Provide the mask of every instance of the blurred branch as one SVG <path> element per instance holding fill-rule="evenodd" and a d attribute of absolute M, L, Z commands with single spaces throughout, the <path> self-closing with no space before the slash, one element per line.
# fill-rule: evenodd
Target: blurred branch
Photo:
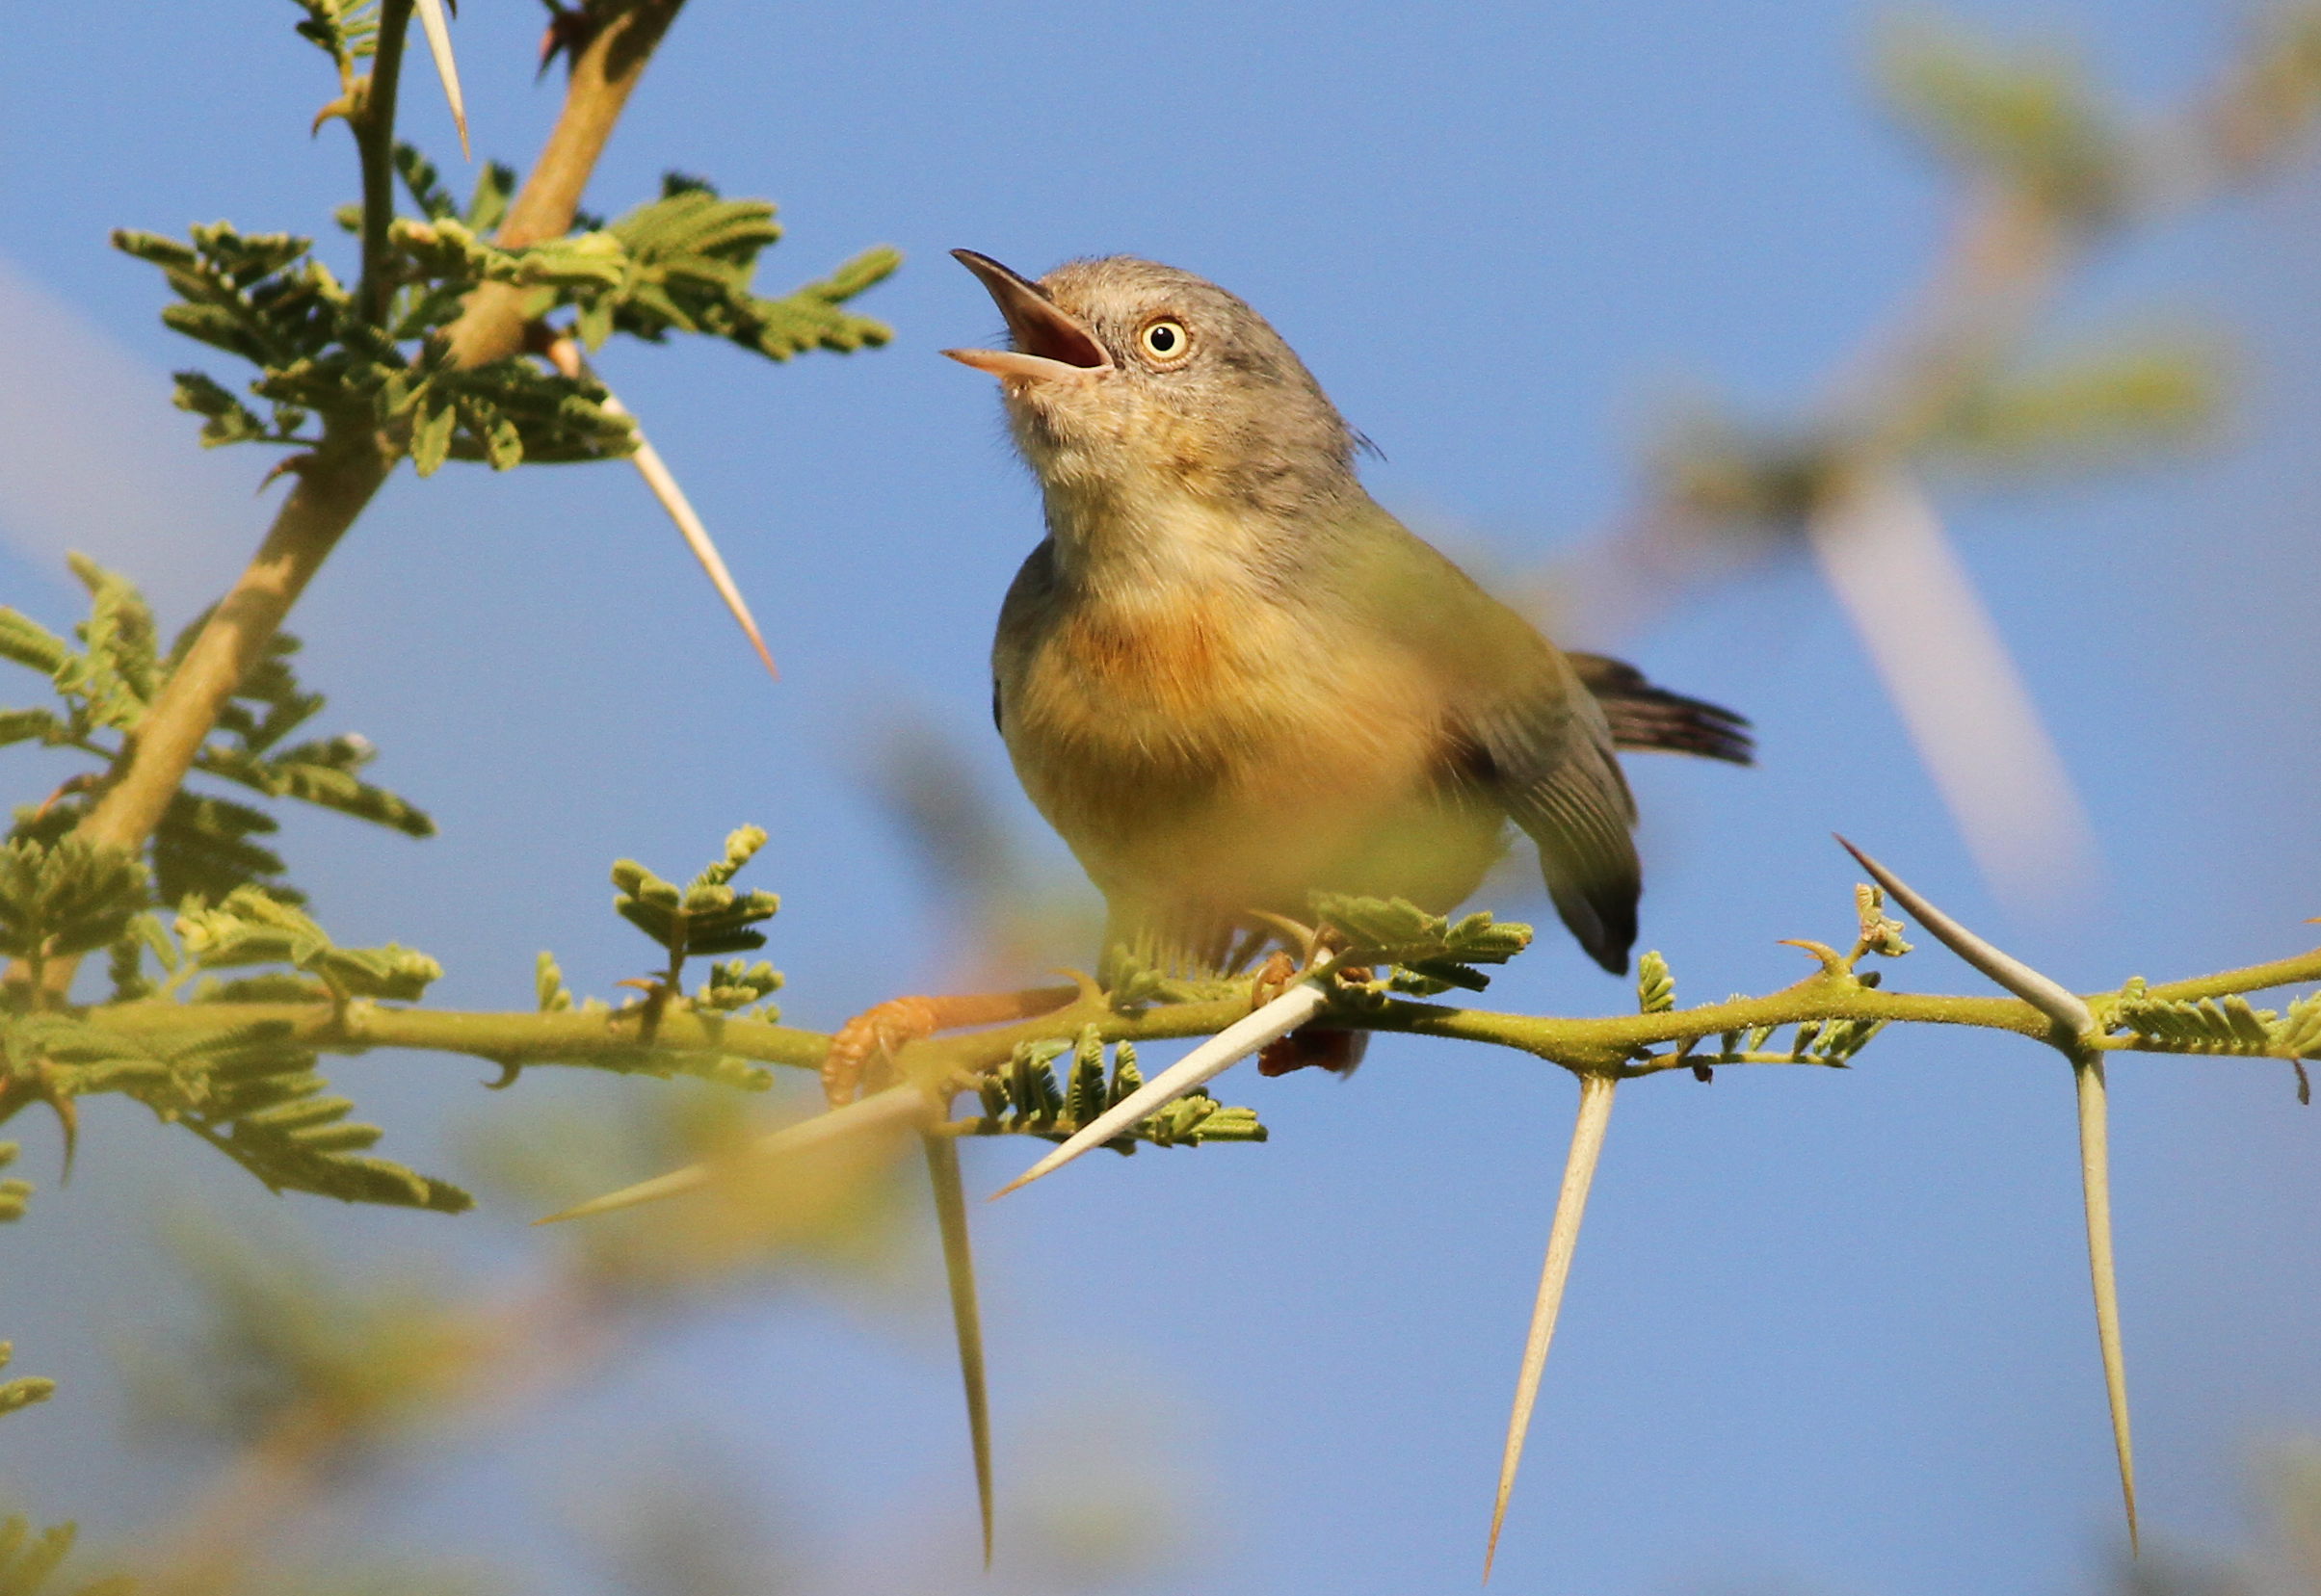
<path fill-rule="evenodd" d="M 1895 556 L 1893 516 L 1864 512 L 1872 503 L 1895 510 L 1898 491 L 1931 457 L 1965 454 L 2000 413 L 2032 428 L 2010 441 L 2016 453 L 2068 453 L 2105 430 L 2180 426 L 2215 385 L 2181 362 L 2119 362 L 2009 406 L 2004 389 L 2039 324 L 2073 275 L 2108 243 L 2269 173 L 2293 154 L 2321 110 L 2321 9 L 2304 0 L 2280 10 L 2211 91 L 2143 129 L 2129 127 L 2059 52 L 2007 49 L 1959 29 L 1922 23 L 1889 39 L 1884 75 L 1896 109 L 1966 177 L 1965 208 L 1930 275 L 1832 372 L 1811 416 L 1784 432 L 1755 433 L 1716 417 L 1665 449 L 1640 504 L 1542 584 L 1583 632 L 1632 630 L 1695 585 L 1811 542 L 1987 877 L 2003 896 L 2053 897 L 2082 876 L 2094 853 L 2084 815 L 2032 702 L 1970 584 L 1865 578 Z M 1920 570 L 1959 571 L 1931 505 L 1911 488 L 1908 520 Z M 1963 694 L 1978 714 L 1940 712 Z"/>

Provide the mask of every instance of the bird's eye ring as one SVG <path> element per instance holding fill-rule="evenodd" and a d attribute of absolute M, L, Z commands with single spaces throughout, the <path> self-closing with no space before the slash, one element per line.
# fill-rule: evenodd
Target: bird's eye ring
<path fill-rule="evenodd" d="M 1138 335 L 1139 346 L 1144 354 L 1155 364 L 1174 365 L 1182 361 L 1190 352 L 1191 342 L 1189 331 L 1179 320 L 1164 317 L 1147 324 Z"/>

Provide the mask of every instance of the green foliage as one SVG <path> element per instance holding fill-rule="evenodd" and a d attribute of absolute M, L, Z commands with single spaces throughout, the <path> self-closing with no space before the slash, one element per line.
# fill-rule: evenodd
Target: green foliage
<path fill-rule="evenodd" d="M 714 963 L 707 984 L 691 999 L 697 1009 L 726 1013 L 748 1012 L 751 1017 L 771 1023 L 778 1020 L 778 1009 L 763 1001 L 784 983 L 782 975 L 762 959 L 746 967 L 738 959 Z"/>
<path fill-rule="evenodd" d="M 1688 1060 L 1702 1065 L 1722 1063 L 1787 1063 L 1843 1067 L 1887 1025 L 1886 1020 L 1842 1019 L 1830 1021 L 1810 1021 L 1796 1025 L 1788 1048 L 1770 1047 L 1771 1040 L 1784 1026 L 1771 1025 L 1723 1033 L 1717 1053 L 1690 1055 Z M 1864 984 L 1876 985 L 1875 977 L 1862 979 Z"/>
<path fill-rule="evenodd" d="M 2148 998 L 2141 979 L 2129 982 L 2108 1009 L 2108 1028 L 2131 1033 L 2142 1050 L 2284 1059 L 2295 1068 L 2299 1102 L 2310 1103 L 2311 1090 L 2304 1060 L 2321 1059 L 2321 992 L 2293 1001 L 2285 1012 L 2257 1008 L 2238 994 L 2191 1002 Z"/>
<path fill-rule="evenodd" d="M 418 150 L 409 144 L 397 143 L 393 154 L 395 168 L 412 200 L 429 221 L 457 220 L 473 233 L 486 234 L 499 226 L 518 185 L 515 171 L 502 162 L 486 162 L 480 169 L 467 205 L 460 206 L 442 185 L 437 169 Z M 359 207 L 348 207 L 337 218 L 349 231 L 359 230 Z"/>
<path fill-rule="evenodd" d="M 269 406 L 263 417 L 216 380 L 198 372 L 179 373 L 176 404 L 204 418 L 203 443 L 263 442 L 317 450 L 325 445 L 325 419 L 400 438 L 427 473 L 444 458 L 486 460 L 503 469 L 524 460 L 567 461 L 620 458 L 635 448 L 632 424 L 604 408 L 605 390 L 591 378 L 565 378 L 520 356 L 460 371 L 436 336 L 458 316 L 464 296 L 482 283 L 456 252 L 416 246 L 428 224 L 403 222 L 392 236 L 397 253 L 383 268 L 399 284 L 385 327 L 371 324 L 354 291 L 312 252 L 312 239 L 287 234 L 246 235 L 224 222 L 192 228 L 187 242 L 127 229 L 115 232 L 115 247 L 160 269 L 179 301 L 162 313 L 166 326 L 257 366 L 247 391 Z"/>
<path fill-rule="evenodd" d="M 1144 1086 L 1133 1042 L 1116 1043 L 1111 1070 L 1106 1072 L 1104 1043 L 1092 1025 L 1075 1041 L 1057 1038 L 1020 1044 L 1008 1064 L 983 1077 L 977 1085 L 983 1114 L 971 1124 L 974 1135 L 1024 1134 L 1062 1142 Z M 1141 1141 L 1160 1146 L 1197 1145 L 1204 1141 L 1264 1141 L 1268 1135 L 1252 1109 L 1222 1106 L 1205 1091 L 1196 1091 L 1178 1099 L 1103 1145 L 1125 1155 Z M 1068 1079 L 1060 1085 L 1055 1065 L 1067 1053 L 1071 1056 Z"/>
<path fill-rule="evenodd" d="M 1885 957 L 1900 957 L 1912 952 L 1912 945 L 1904 939 L 1905 926 L 1885 912 L 1885 895 L 1882 888 L 1864 882 L 1856 886 L 1856 903 L 1859 928 L 1856 957 L 1873 953 Z"/>
<path fill-rule="evenodd" d="M 2078 62 L 2053 48 L 2014 47 L 1959 24 L 1921 18 L 1892 33 L 1882 62 L 1887 93 L 1900 116 L 1950 158 L 2022 189 L 2065 216 L 2095 223 L 2112 219 L 2126 198 L 2129 171 L 2127 136 L 2113 109 L 2105 104 Z"/>
<path fill-rule="evenodd" d="M 1938 443 L 1990 464 L 2044 467 L 2184 443 L 2210 422 L 2221 407 L 2227 384 L 2218 351 L 2211 342 L 2194 338 L 2122 338 L 2076 351 L 2027 371 L 1992 379 L 1966 394 L 1945 419 Z"/>
<path fill-rule="evenodd" d="M 176 921 L 177 936 L 192 967 L 205 971 L 263 964 L 285 964 L 315 978 L 337 1002 L 357 998 L 415 1002 L 443 972 L 431 956 L 395 945 L 370 949 L 338 948 L 313 919 L 295 906 L 277 901 L 257 888 L 244 886 L 213 909 L 197 897 L 186 902 Z"/>
<path fill-rule="evenodd" d="M 175 1048 L 160 1047 L 122 1028 L 109 1026 L 99 1008 L 86 1018 L 58 1013 L 0 1016 L 0 1061 L 11 1076 L 39 1078 L 58 1100 L 117 1092 L 144 1104 L 165 1122 L 182 1126 L 248 1169 L 271 1190 L 304 1191 L 347 1201 L 460 1212 L 472 1204 L 466 1192 L 366 1152 L 382 1135 L 377 1127 L 350 1120 L 352 1103 L 327 1094 L 329 1082 L 317 1072 L 318 1053 L 296 1040 L 293 1026 L 278 1020 L 223 1030 Z"/>
<path fill-rule="evenodd" d="M 296 25 L 296 32 L 326 51 L 344 77 L 350 77 L 358 64 L 373 55 L 378 38 L 378 0 L 296 0 L 306 16 Z"/>
<path fill-rule="evenodd" d="M 145 1341 L 132 1366 L 147 1417 L 206 1435 L 251 1442 L 293 1426 L 326 1443 L 328 1457 L 354 1458 L 429 1411 L 440 1412 L 479 1372 L 479 1356 L 489 1352 L 491 1328 L 426 1284 L 377 1269 L 339 1269 L 282 1227 L 234 1229 L 181 1212 L 168 1226 L 174 1257 L 199 1294 L 201 1311 L 195 1325 L 166 1341 Z"/>
<path fill-rule="evenodd" d="M 617 860 L 610 875 L 618 890 L 615 910 L 670 953 L 673 971 L 689 955 L 751 952 L 765 945 L 765 934 L 754 928 L 778 912 L 779 897 L 764 890 L 737 893 L 726 883 L 765 843 L 767 833 L 755 826 L 744 826 L 727 836 L 724 857 L 701 871 L 682 892 L 632 859 Z"/>
<path fill-rule="evenodd" d="M 0 1382 L 0 1417 L 47 1400 L 55 1392 L 55 1381 L 38 1376 L 24 1376 Z M 8 1539 L 9 1527 L 0 1525 L 0 1594 L 8 1591 L 7 1557 L 12 1548 Z M 0 1370 L 4 1370 L 13 1359 L 13 1344 L 0 1340 Z"/>
<path fill-rule="evenodd" d="M 562 971 L 552 954 L 543 950 L 536 959 L 536 988 L 539 1012 L 551 1013 L 569 1011 L 573 1006 L 573 995 L 565 982 Z"/>
<path fill-rule="evenodd" d="M 771 202 L 725 199 L 705 181 L 671 172 L 664 179 L 662 196 L 579 242 L 609 238 L 618 253 L 591 244 L 591 255 L 608 268 L 603 275 L 577 272 L 560 288 L 557 302 L 576 309 L 575 330 L 591 350 L 617 331 L 658 343 L 674 330 L 719 336 L 778 361 L 815 348 L 845 353 L 888 342 L 892 331 L 881 323 L 845 312 L 840 306 L 895 272 L 902 258 L 893 249 L 876 249 L 857 255 L 827 279 L 802 287 L 779 299 L 763 299 L 750 290 L 758 255 L 781 236 Z"/>
<path fill-rule="evenodd" d="M 33 1534 L 29 1522 L 20 1515 L 0 1519 L 0 1596 L 126 1596 L 137 1587 L 128 1577 L 111 1578 L 66 1589 L 51 1582 L 73 1548 L 77 1537 L 77 1528 L 69 1523 L 53 1527 Z M 0 1386 L 0 1404 L 5 1404 L 5 1388 Z"/>
<path fill-rule="evenodd" d="M 2113 1006 L 2110 1018 L 2119 1026 L 2129 1031 L 2150 1047 L 2172 1051 L 2239 1054 L 2264 1056 L 2276 1047 L 2271 1023 L 2276 1017 L 2271 1010 L 2258 1010 L 2237 994 L 2221 1000 L 2203 999 L 2192 1003 L 2129 997 Z"/>
<path fill-rule="evenodd" d="M 1640 959 L 1637 984 L 1639 1011 L 1646 1013 L 1672 1011 L 1675 1001 L 1675 982 L 1664 956 L 1656 951 L 1649 951 Z"/>
<path fill-rule="evenodd" d="M 76 555 L 71 567 L 91 595 L 90 617 L 75 629 L 79 649 L 14 611 L 0 608 L 0 656 L 49 677 L 57 709 L 0 710 L 0 743 L 34 741 L 89 755 L 96 767 L 71 778 L 41 807 L 19 809 L 11 837 L 18 844 L 60 847 L 91 809 L 98 787 L 184 658 L 206 616 L 186 627 L 166 656 L 158 653 L 152 613 L 132 584 Z M 435 833 L 430 818 L 400 796 L 361 778 L 377 750 L 353 734 L 290 742 L 325 706 L 324 696 L 303 688 L 290 663 L 301 647 L 297 638 L 278 633 L 238 686 L 194 761 L 194 771 L 270 799 L 293 799 L 421 838 Z M 277 900 L 298 903 L 303 898 L 285 878 L 285 862 L 263 842 L 279 828 L 274 817 L 251 805 L 186 787 L 172 796 L 146 851 L 155 901 L 171 908 L 197 895 L 216 903 L 246 886 L 261 886 Z M 137 954 L 141 938 L 114 942 L 117 992 L 142 991 Z"/>
<path fill-rule="evenodd" d="M 617 331 L 655 343 L 677 331 L 718 337 L 778 361 L 816 348 L 843 353 L 886 343 L 890 329 L 843 307 L 900 265 L 892 249 L 866 250 L 827 278 L 768 299 L 752 288 L 760 255 L 781 236 L 769 201 L 723 199 L 705 181 L 671 174 L 660 196 L 611 223 L 519 247 L 492 243 L 517 185 L 511 168 L 487 164 L 466 205 L 454 201 L 432 163 L 409 144 L 394 144 L 392 164 L 419 216 L 397 218 L 365 240 L 367 293 L 347 285 L 299 234 L 244 232 L 226 222 L 193 227 L 184 240 L 126 228 L 113 234 L 116 248 L 159 269 L 176 301 L 162 312 L 166 326 L 255 366 L 245 396 L 199 370 L 177 373 L 174 403 L 200 419 L 204 446 L 257 442 L 325 452 L 333 438 L 384 437 L 427 477 L 451 458 L 486 462 L 494 468 L 619 458 L 636 448 L 636 430 L 592 375 L 550 370 L 527 353 L 466 368 L 454 364 L 446 333 L 478 289 L 491 283 L 523 291 L 530 319 L 571 311 L 569 329 L 593 350 Z M 354 73 L 376 40 L 372 7 L 307 0 L 299 31 L 332 56 L 342 92 L 322 116 L 356 116 L 369 87 Z M 341 224 L 362 231 L 364 205 L 340 210 Z"/>
<path fill-rule="evenodd" d="M 70 836 L 52 846 L 22 838 L 0 845 L 0 955 L 36 962 L 77 955 L 102 946 L 121 935 L 149 900 L 146 868 L 125 850 L 98 847 Z"/>
<path fill-rule="evenodd" d="M 1477 911 L 1455 921 L 1427 913 L 1401 898 L 1388 901 L 1319 893 L 1313 900 L 1313 911 L 1323 925 L 1338 932 L 1347 945 L 1340 965 L 1389 964 L 1397 967 L 1390 983 L 1393 990 L 1424 996 L 1458 988 L 1480 991 L 1488 987 L 1489 978 L 1474 966 L 1502 964 L 1529 947 L 1534 932 L 1528 925 L 1496 921 L 1489 912 Z"/>
<path fill-rule="evenodd" d="M 22 1217 L 34 1188 L 32 1184 L 19 1178 L 0 1179 L 0 1223 L 11 1222 Z M 5 1169 L 13 1164 L 20 1151 L 19 1144 L 13 1142 L 0 1142 L 0 1169 Z"/>

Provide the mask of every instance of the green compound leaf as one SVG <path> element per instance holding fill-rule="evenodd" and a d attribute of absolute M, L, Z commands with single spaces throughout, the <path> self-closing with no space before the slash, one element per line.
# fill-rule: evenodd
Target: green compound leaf
<path fill-rule="evenodd" d="M 125 850 L 98 847 L 69 836 L 53 846 L 24 837 L 0 846 L 0 953 L 14 958 L 40 959 L 70 956 L 102 947 L 119 937 L 150 901 L 147 868 Z"/>
<path fill-rule="evenodd" d="M 335 997 L 414 1002 L 442 972 L 433 957 L 396 945 L 368 949 L 339 948 L 310 916 L 254 887 L 243 887 L 212 909 L 197 897 L 187 902 L 175 921 L 179 940 L 193 965 L 202 971 L 272 963 L 286 964 L 320 980 Z"/>
<path fill-rule="evenodd" d="M 1112 1070 L 1106 1075 L 1103 1042 L 1093 1025 L 1075 1042 L 1050 1038 L 1020 1045 L 1007 1063 L 976 1084 L 983 1114 L 969 1126 L 969 1135 L 1021 1134 L 1062 1143 L 1145 1085 L 1132 1042 L 1116 1043 Z M 1200 1089 L 1174 1101 L 1103 1145 L 1127 1155 L 1141 1142 L 1160 1146 L 1194 1146 L 1206 1141 L 1253 1142 L 1269 1139 L 1253 1110 L 1223 1105 Z M 1060 1083 L 1054 1065 L 1068 1053 L 1072 1060 L 1068 1083 Z"/>
<path fill-rule="evenodd" d="M 2244 998 L 2236 995 L 2218 1000 L 2204 998 L 2195 1003 L 2131 998 L 2114 1005 L 2109 1019 L 2134 1033 L 2147 1047 L 2168 1051 L 2262 1056 L 2274 1053 L 2280 1044 L 2273 1026 L 2274 1012 L 2256 1009 Z"/>
<path fill-rule="evenodd" d="M 1423 911 L 1404 899 L 1383 900 L 1317 893 L 1311 902 L 1314 914 L 1323 925 L 1337 931 L 1349 945 L 1339 962 L 1346 965 L 1387 964 L 1398 967 L 1389 983 L 1395 990 L 1428 997 L 1454 988 L 1480 991 L 1489 986 L 1489 978 L 1473 966 L 1504 964 L 1529 946 L 1534 932 L 1528 925 L 1497 921 L 1489 912 L 1477 911 L 1455 922 Z"/>
<path fill-rule="evenodd" d="M 765 843 L 766 832 L 750 825 L 729 834 L 723 858 L 704 868 L 683 891 L 632 859 L 618 860 L 612 869 L 616 911 L 679 960 L 695 955 L 718 955 L 751 951 L 764 946 L 765 934 L 755 929 L 779 911 L 779 896 L 766 891 L 737 892 L 726 883 Z"/>

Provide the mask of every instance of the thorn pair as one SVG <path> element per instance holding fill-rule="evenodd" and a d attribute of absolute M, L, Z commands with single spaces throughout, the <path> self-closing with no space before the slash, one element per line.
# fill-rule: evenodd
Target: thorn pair
<path fill-rule="evenodd" d="M 2073 1063 L 2090 1267 L 2099 1343 L 2131 1551 L 2141 1550 L 2110 1213 L 2105 1077 L 2096 1042 L 2101 1031 L 2085 1000 L 1969 931 L 1841 836 L 1838 841 L 1891 898 L 1963 959 L 2055 1022 L 2053 1042 Z M 1519 1371 L 1487 1546 L 1483 1577 L 1488 1582 L 1559 1311 L 1592 1180 L 1600 1156 L 1617 1081 L 1610 1075 L 1583 1074 L 1578 1111 Z M 1819 944 L 1800 943 L 1832 972 L 1845 961 Z"/>

